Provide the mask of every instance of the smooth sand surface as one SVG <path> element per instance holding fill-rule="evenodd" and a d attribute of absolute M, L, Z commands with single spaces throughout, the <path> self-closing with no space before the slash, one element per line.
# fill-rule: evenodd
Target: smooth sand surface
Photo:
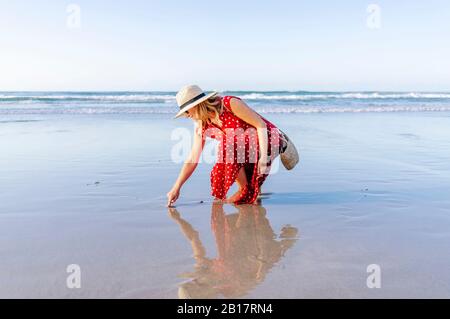
<path fill-rule="evenodd" d="M 174 121 L 164 115 L 95 115 L 68 115 L 12 116 L 3 118 L 0 126 L 0 298 L 7 298 L 189 298 L 389 298 L 450 298 L 450 113 L 416 113 L 273 115 L 267 116 L 291 136 L 301 151 L 301 164 L 291 173 L 281 168 L 269 178 L 263 188 L 265 195 L 260 206 L 248 205 L 238 206 L 213 204 L 209 187 L 209 174 L 212 164 L 202 163 L 183 189 L 175 208 L 167 209 L 165 195 L 177 177 L 181 165 L 171 162 L 170 152 L 176 141 L 171 140 L 171 132 L 178 126 L 193 128 L 187 120 Z M 81 267 L 81 289 L 68 289 L 66 267 L 75 263 Z M 381 271 L 381 289 L 369 289 L 366 284 L 370 264 L 379 264 Z"/>

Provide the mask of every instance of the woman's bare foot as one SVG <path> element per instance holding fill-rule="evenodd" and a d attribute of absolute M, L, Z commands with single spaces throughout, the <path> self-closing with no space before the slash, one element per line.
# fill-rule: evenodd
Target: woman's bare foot
<path fill-rule="evenodd" d="M 247 186 L 247 179 L 244 167 L 241 167 L 236 177 L 236 182 L 238 186 L 238 191 L 230 197 L 225 200 L 226 203 L 234 203 L 239 200 Z"/>
<path fill-rule="evenodd" d="M 243 187 L 242 190 L 240 187 L 237 192 L 225 200 L 226 203 L 231 204 L 235 202 L 241 197 L 243 191 Z"/>

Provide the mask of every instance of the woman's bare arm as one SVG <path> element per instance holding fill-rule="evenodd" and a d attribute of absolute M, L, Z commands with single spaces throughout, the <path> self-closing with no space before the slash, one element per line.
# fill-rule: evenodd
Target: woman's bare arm
<path fill-rule="evenodd" d="M 239 99 L 233 98 L 230 101 L 230 105 L 232 110 L 234 114 L 257 129 L 258 141 L 259 141 L 260 161 L 259 160 L 261 170 L 260 173 L 265 173 L 266 168 L 265 167 L 268 162 L 268 138 L 267 127 L 261 116 L 252 109 L 243 101 Z"/>
<path fill-rule="evenodd" d="M 194 130 L 194 141 L 189 155 L 185 161 L 178 177 L 171 190 L 167 195 L 168 199 L 167 206 L 170 206 L 178 199 L 180 190 L 183 185 L 189 178 L 195 170 L 198 164 L 200 157 L 202 151 L 205 143 L 205 140 L 202 135 L 202 127 L 201 121 L 198 121 Z"/>

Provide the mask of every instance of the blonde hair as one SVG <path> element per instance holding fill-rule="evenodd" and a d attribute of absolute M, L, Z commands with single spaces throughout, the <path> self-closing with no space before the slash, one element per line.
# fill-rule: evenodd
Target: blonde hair
<path fill-rule="evenodd" d="M 202 121 L 202 126 L 205 127 L 209 124 L 214 124 L 220 126 L 223 124 L 219 117 L 222 111 L 223 106 L 222 105 L 222 99 L 220 96 L 216 95 L 201 103 L 200 103 L 193 108 L 193 113 L 195 114 L 195 118 Z"/>

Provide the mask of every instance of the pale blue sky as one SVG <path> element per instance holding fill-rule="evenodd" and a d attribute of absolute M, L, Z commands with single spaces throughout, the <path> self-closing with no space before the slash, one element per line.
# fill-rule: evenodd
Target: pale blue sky
<path fill-rule="evenodd" d="M 450 4 L 447 0 L 347 1 L 343 4 L 337 1 L 262 0 L 194 1 L 166 0 L 162 1 L 112 1 L 94 0 L 86 1 L 0 0 L 0 90 L 177 90 L 186 83 L 196 83 L 208 90 L 365 90 L 450 91 Z M 67 4 L 76 3 L 81 9 L 81 29 L 67 28 Z M 375 2 L 381 9 L 381 29 L 372 29 L 367 26 L 367 6 Z"/>

